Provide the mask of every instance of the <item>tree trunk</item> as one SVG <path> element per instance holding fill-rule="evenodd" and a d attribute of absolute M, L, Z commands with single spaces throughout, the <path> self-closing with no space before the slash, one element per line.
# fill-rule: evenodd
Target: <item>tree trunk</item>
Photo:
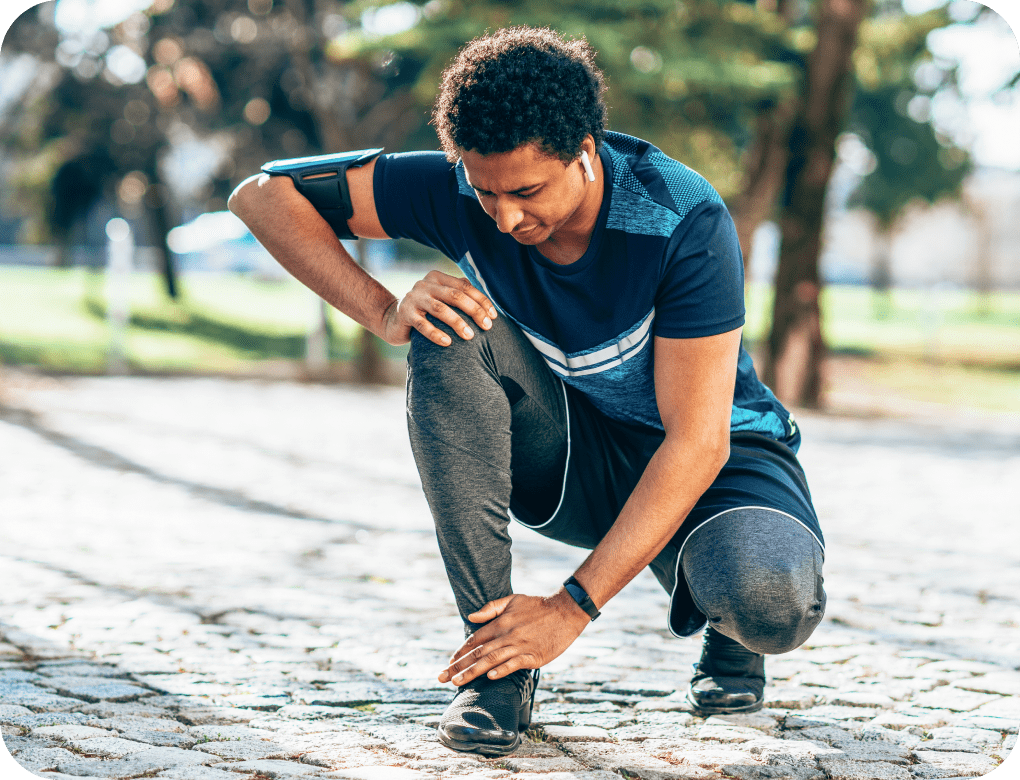
<path fill-rule="evenodd" d="M 731 211 L 735 224 L 744 262 L 745 278 L 749 275 L 753 235 L 760 224 L 773 216 L 778 196 L 783 186 L 789 154 L 789 130 L 794 106 L 789 103 L 777 103 L 762 109 L 756 119 L 755 137 L 748 151 L 744 171 L 744 182 L 741 193 L 735 201 Z"/>
<path fill-rule="evenodd" d="M 791 133 L 783 212 L 780 221 L 782 242 L 775 284 L 772 328 L 768 338 L 764 378 L 784 402 L 816 408 L 821 402 L 821 372 L 824 348 L 820 324 L 819 296 L 821 289 L 819 258 L 827 187 L 836 157 L 836 139 L 849 120 L 854 82 L 852 61 L 858 30 L 866 12 L 866 0 L 820 0 L 817 28 L 817 44 L 808 61 L 803 95 Z"/>
<path fill-rule="evenodd" d="M 179 297 L 180 291 L 177 271 L 173 256 L 168 247 L 168 235 L 171 229 L 172 221 L 169 211 L 169 200 L 166 189 L 166 185 L 162 184 L 159 173 L 158 161 L 154 156 L 149 162 L 145 171 L 150 183 L 149 189 L 145 199 L 152 223 L 156 247 L 160 260 L 160 270 L 168 297 L 175 300 Z"/>

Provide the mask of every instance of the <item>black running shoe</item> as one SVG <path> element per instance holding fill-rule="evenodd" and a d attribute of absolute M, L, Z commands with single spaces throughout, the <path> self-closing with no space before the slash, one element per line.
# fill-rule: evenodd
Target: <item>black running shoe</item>
<path fill-rule="evenodd" d="M 537 670 L 519 670 L 499 680 L 491 680 L 484 676 L 479 677 L 459 688 L 453 701 L 444 714 L 438 729 L 440 741 L 448 747 L 458 751 L 500 756 L 513 752 L 521 744 L 521 734 L 530 724 L 539 674 Z"/>
<path fill-rule="evenodd" d="M 765 681 L 764 656 L 750 651 L 738 642 L 716 631 L 709 625 L 704 635 L 701 659 L 694 667 L 695 672 L 688 690 L 687 698 L 698 714 L 707 715 L 744 713 L 758 711 L 763 707 Z"/>

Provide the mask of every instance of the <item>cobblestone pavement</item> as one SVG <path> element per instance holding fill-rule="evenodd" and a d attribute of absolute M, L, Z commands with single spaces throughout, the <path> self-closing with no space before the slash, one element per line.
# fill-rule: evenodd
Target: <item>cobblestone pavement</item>
<path fill-rule="evenodd" d="M 459 644 L 459 627 L 404 431 L 402 391 L 216 379 L 45 378 L 6 369 L 0 378 L 0 721 L 6 746 L 22 766 L 43 777 L 172 778 L 187 780 L 314 777 L 403 780 L 455 777 L 614 780 L 809 779 L 862 780 L 987 776 L 1012 750 L 1020 721 L 1020 511 L 1020 422 L 1008 419 L 897 422 L 803 415 L 803 454 L 828 542 L 826 621 L 803 648 L 768 660 L 767 706 L 760 714 L 696 718 L 682 699 L 699 641 L 672 639 L 664 623 L 668 599 L 648 573 L 626 588 L 566 654 L 545 668 L 533 730 L 519 752 L 499 760 L 454 753 L 438 743 L 434 727 L 452 692 L 435 681 L 446 655 Z M 585 555 L 515 528 L 515 589 L 549 593 Z"/>

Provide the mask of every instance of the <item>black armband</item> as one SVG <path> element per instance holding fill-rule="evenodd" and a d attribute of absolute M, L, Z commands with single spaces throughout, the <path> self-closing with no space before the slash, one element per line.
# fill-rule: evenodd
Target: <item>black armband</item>
<path fill-rule="evenodd" d="M 261 170 L 271 176 L 286 175 L 292 179 L 298 192 L 307 199 L 341 239 L 354 239 L 358 238 L 349 230 L 348 221 L 354 212 L 346 175 L 349 168 L 362 166 L 376 158 L 384 150 L 380 148 L 343 153 L 272 161 L 263 165 Z"/>

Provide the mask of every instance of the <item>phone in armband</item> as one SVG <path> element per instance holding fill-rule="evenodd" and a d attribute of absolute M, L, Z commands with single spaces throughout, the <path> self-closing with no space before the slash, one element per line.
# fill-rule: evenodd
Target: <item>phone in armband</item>
<path fill-rule="evenodd" d="M 381 148 L 342 153 L 272 161 L 262 165 L 261 171 L 272 176 L 289 176 L 298 192 L 307 199 L 341 239 L 354 239 L 358 238 L 349 230 L 348 221 L 354 212 L 346 175 L 347 170 L 365 165 L 383 152 Z"/>

